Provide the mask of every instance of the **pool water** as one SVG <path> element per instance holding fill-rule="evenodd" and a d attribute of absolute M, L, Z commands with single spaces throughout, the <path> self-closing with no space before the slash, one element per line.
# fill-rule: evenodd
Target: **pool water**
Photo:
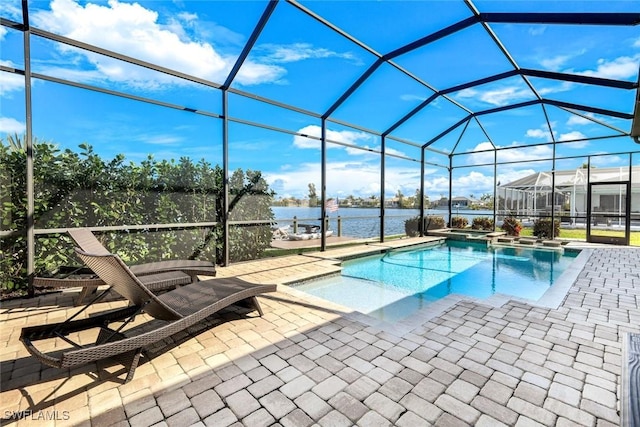
<path fill-rule="evenodd" d="M 396 250 L 377 255 L 344 262 L 341 276 L 334 276 L 297 285 L 296 289 L 342 305 L 383 320 L 398 320 L 450 294 L 460 294 L 476 298 L 487 298 L 498 293 L 537 301 L 554 283 L 573 261 L 579 253 L 508 247 L 488 247 L 483 243 L 475 243 L 448 240 L 443 244 L 406 250 Z"/>

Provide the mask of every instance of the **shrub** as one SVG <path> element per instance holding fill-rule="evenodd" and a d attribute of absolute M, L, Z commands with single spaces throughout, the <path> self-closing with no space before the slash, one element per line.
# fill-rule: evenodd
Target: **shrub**
<path fill-rule="evenodd" d="M 522 226 L 520 222 L 517 218 L 510 216 L 504 218 L 503 223 L 501 229 L 511 236 L 519 236 L 521 229 L 522 231 Z"/>
<path fill-rule="evenodd" d="M 468 220 L 464 217 L 459 216 L 455 216 L 451 218 L 451 228 L 464 229 L 468 224 Z"/>
<path fill-rule="evenodd" d="M 424 230 L 440 229 L 445 228 L 445 222 L 443 216 L 426 216 L 424 219 Z M 420 218 L 421 217 L 418 216 L 405 220 L 405 232 L 407 236 L 414 237 L 419 236 L 419 228 Z"/>
<path fill-rule="evenodd" d="M 552 238 L 551 218 L 539 218 L 534 221 L 533 231 L 533 235 L 540 238 Z M 560 233 L 560 221 L 556 219 L 553 226 L 553 236 L 558 237 Z"/>
<path fill-rule="evenodd" d="M 429 216 L 425 217 L 425 222 L 426 226 L 425 229 L 429 230 L 436 229 L 440 229 L 445 228 L 445 222 L 444 217 L 440 216 Z"/>
<path fill-rule="evenodd" d="M 486 217 L 475 217 L 472 222 L 471 228 L 475 230 L 482 230 L 493 231 L 494 229 L 494 222 L 492 218 Z"/>
<path fill-rule="evenodd" d="M 406 235 L 410 237 L 414 237 L 419 236 L 419 226 L 420 218 L 421 217 L 417 216 L 416 217 L 410 218 L 406 220 L 404 225 L 405 227 L 405 231 Z"/>
<path fill-rule="evenodd" d="M 38 228 L 66 228 L 100 226 L 148 225 L 150 229 L 126 232 L 102 233 L 107 247 L 116 252 L 127 262 L 134 263 L 174 258 L 206 259 L 220 263 L 224 260 L 223 245 L 223 183 L 225 178 L 222 168 L 202 160 L 197 162 L 185 157 L 178 160 L 156 160 L 151 156 L 137 163 L 125 161 L 124 155 L 119 154 L 109 161 L 98 155 L 88 143 L 80 144 L 78 153 L 68 149 L 62 150 L 54 144 L 34 138 L 34 218 Z M 26 146 L 22 138 L 11 136 L 0 140 L 0 231 L 16 231 L 0 239 L 0 293 L 27 290 L 27 187 Z M 273 195 L 260 171 L 238 170 L 229 173 L 228 215 L 230 221 L 244 221 L 254 219 L 274 220 L 270 206 Z M 229 226 L 230 256 L 231 261 L 242 261 L 259 257 L 270 245 L 272 233 L 269 225 L 240 225 Z M 35 275 L 44 275 L 55 272 L 57 268 L 77 262 L 72 246 L 60 247 L 63 240 L 53 234 L 37 236 L 35 247 Z M 154 230 L 152 224 L 196 223 L 210 223 L 217 221 L 213 226 L 191 227 L 185 229 Z"/>

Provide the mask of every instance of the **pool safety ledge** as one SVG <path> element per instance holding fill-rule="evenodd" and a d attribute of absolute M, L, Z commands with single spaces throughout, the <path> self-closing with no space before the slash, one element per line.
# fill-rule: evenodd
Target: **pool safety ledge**
<path fill-rule="evenodd" d="M 514 247 L 533 248 L 539 250 L 554 250 L 561 251 L 565 250 L 565 247 L 570 241 L 556 240 L 549 240 L 523 237 L 521 238 L 510 236 L 499 237 L 494 241 L 488 243 L 494 246 L 509 247 Z"/>
<path fill-rule="evenodd" d="M 499 246 L 528 247 L 534 247 L 537 249 L 550 249 L 561 250 L 570 242 L 563 240 L 553 240 L 524 237 L 508 236 L 506 232 L 502 231 L 491 231 L 467 229 L 463 229 L 445 228 L 447 229 L 427 230 L 428 236 L 436 236 L 459 241 L 466 241 L 485 242 L 490 245 Z"/>
<path fill-rule="evenodd" d="M 445 228 L 445 229 L 428 230 L 426 235 L 433 236 L 444 237 L 452 240 L 473 241 L 494 241 L 498 238 L 507 234 L 503 231 L 492 231 L 468 229 Z"/>

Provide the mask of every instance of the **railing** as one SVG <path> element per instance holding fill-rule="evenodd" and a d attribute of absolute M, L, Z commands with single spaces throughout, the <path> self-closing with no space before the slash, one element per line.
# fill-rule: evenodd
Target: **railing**
<path fill-rule="evenodd" d="M 380 215 L 375 215 L 371 216 L 347 216 L 325 217 L 325 230 L 333 229 L 335 232 L 334 236 L 345 236 L 359 238 L 367 238 L 378 237 L 380 234 Z M 297 234 L 300 230 L 304 231 L 312 227 L 320 227 L 321 219 L 317 217 L 306 218 L 299 218 L 295 216 L 292 218 L 279 218 L 275 220 L 279 227 L 287 226 L 291 226 L 294 234 Z M 412 212 L 405 215 L 385 215 L 385 235 L 390 235 L 405 234 L 404 221 L 410 218 L 415 217 L 416 213 Z"/>

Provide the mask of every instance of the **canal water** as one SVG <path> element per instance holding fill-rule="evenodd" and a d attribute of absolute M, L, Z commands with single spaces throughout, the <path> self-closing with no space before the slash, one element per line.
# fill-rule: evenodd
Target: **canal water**
<path fill-rule="evenodd" d="M 341 219 L 343 236 L 362 238 L 376 237 L 380 235 L 379 228 L 380 223 L 379 216 L 381 211 L 377 208 L 341 208 L 337 211 L 329 213 L 329 228 L 337 232 L 338 227 L 337 222 L 339 216 Z M 298 224 L 320 224 L 320 208 L 298 207 L 271 207 L 274 213 L 278 227 L 292 225 L 293 217 L 297 218 Z M 400 209 L 386 208 L 385 213 L 385 235 L 405 234 L 404 225 L 405 221 L 418 215 L 419 209 Z M 494 211 L 484 210 L 457 210 L 453 209 L 453 215 L 467 218 L 470 225 L 474 217 L 481 216 L 492 217 Z M 448 222 L 448 210 L 426 210 L 426 215 L 436 215 L 441 216 Z"/>

